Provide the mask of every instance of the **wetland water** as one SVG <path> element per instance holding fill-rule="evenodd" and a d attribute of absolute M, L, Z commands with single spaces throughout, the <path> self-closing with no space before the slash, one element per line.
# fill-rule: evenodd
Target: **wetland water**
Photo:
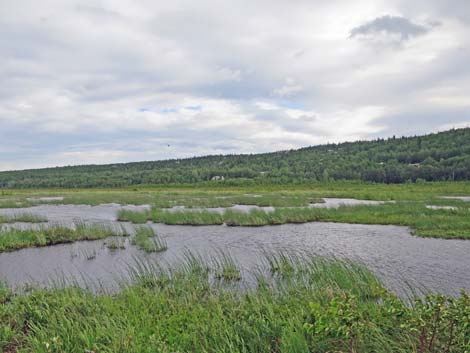
<path fill-rule="evenodd" d="M 147 254 L 126 242 L 126 249 L 112 251 L 105 246 L 106 240 L 60 245 L 50 247 L 25 249 L 9 253 L 0 253 L 0 278 L 14 287 L 27 283 L 51 284 L 51 279 L 63 278 L 84 278 L 89 282 L 98 282 L 111 287 L 136 259 L 150 259 L 163 264 L 173 264 L 179 261 L 187 250 L 202 254 L 206 258 L 220 250 L 231 254 L 240 266 L 243 274 L 248 278 L 250 272 L 260 264 L 263 252 L 306 252 L 326 256 L 332 256 L 360 261 L 377 274 L 389 288 L 401 294 L 406 292 L 408 284 L 417 289 L 422 288 L 456 296 L 461 288 L 470 289 L 470 241 L 420 238 L 411 235 L 407 227 L 372 225 L 359 225 L 317 222 L 313 223 L 257 227 L 199 226 L 171 226 L 159 224 L 151 225 L 168 244 L 168 251 L 161 253 Z M 53 222 L 69 222 L 78 219 L 95 222 L 114 223 L 120 206 L 115 204 L 97 206 L 67 205 L 43 205 L 26 209 L 0 210 L 0 215 L 25 212 L 46 216 Z M 126 206 L 140 210 L 146 206 Z M 122 223 L 131 230 L 132 224 Z"/>
<path fill-rule="evenodd" d="M 239 212 L 248 212 L 252 210 L 262 210 L 266 212 L 273 212 L 276 207 L 268 206 L 244 205 L 233 205 L 235 206 L 227 207 L 203 208 L 186 208 L 183 206 L 175 206 L 166 210 L 171 212 L 188 211 L 198 211 L 205 210 L 221 214 L 227 210 L 231 210 Z M 385 201 L 363 200 L 340 198 L 323 198 L 324 202 L 322 203 L 312 203 L 305 207 L 320 208 L 338 208 L 342 206 L 376 205 L 387 203 Z M 285 207 L 288 208 L 298 208 L 296 207 Z"/>

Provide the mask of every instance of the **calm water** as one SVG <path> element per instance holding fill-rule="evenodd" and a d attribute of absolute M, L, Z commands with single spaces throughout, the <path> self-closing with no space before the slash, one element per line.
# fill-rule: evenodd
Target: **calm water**
<path fill-rule="evenodd" d="M 246 275 L 261 263 L 263 251 L 284 251 L 293 252 L 306 251 L 313 254 L 358 260 L 365 264 L 379 276 L 389 288 L 403 294 L 409 284 L 418 290 L 425 284 L 427 289 L 453 295 L 457 294 L 462 287 L 470 291 L 470 241 L 419 238 L 411 236 L 407 227 L 372 225 L 358 225 L 318 222 L 314 223 L 261 227 L 193 226 L 171 226 L 153 224 L 159 235 L 167 240 L 169 250 L 158 254 L 145 254 L 128 243 L 125 250 L 111 251 L 105 246 L 106 241 L 81 242 L 44 248 L 32 248 L 9 253 L 0 253 L 0 278 L 15 287 L 31 282 L 47 285 L 55 278 L 86 278 L 87 282 L 98 282 L 111 287 L 136 259 L 148 259 L 163 264 L 175 264 L 187 249 L 208 256 L 220 250 L 228 251 L 237 261 Z M 67 222 L 76 219 L 114 223 L 119 205 L 112 204 L 92 207 L 67 205 L 63 206 L 46 205 L 30 208 L 25 211 L 46 216 L 52 221 Z M 26 210 L 5 210 L 1 214 L 9 214 Z M 90 254 L 96 255 L 94 259 L 88 260 Z M 130 206 L 138 209 L 142 207 Z"/>

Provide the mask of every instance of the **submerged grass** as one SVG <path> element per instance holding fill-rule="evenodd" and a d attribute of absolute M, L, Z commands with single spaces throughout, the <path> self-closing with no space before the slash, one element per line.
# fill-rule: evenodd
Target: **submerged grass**
<path fill-rule="evenodd" d="M 77 222 L 70 227 L 59 225 L 55 225 L 26 230 L 11 228 L 0 228 L 0 252 L 12 251 L 30 247 L 37 247 L 54 245 L 64 243 L 69 243 L 82 240 L 93 240 L 102 239 L 113 236 L 124 236 L 129 235 L 123 227 L 119 228 L 98 224 L 88 224 L 81 222 Z"/>
<path fill-rule="evenodd" d="M 136 229 L 136 233 L 132 240 L 132 244 L 136 245 L 140 249 L 148 253 L 153 252 L 161 252 L 167 250 L 167 245 L 166 241 L 157 235 L 154 230 L 150 227 L 141 226 Z"/>
<path fill-rule="evenodd" d="M 242 278 L 240 270 L 236 262 L 233 257 L 229 254 L 220 250 L 217 255 L 212 258 L 212 266 L 215 270 L 214 277 L 219 280 L 230 281 L 240 281 Z"/>
<path fill-rule="evenodd" d="M 384 289 L 376 278 L 362 266 L 336 260 L 309 258 L 299 262 L 288 259 L 271 259 L 271 263 L 288 262 L 288 276 L 260 277 L 252 290 L 236 291 L 211 283 L 206 264 L 199 257 L 188 255 L 186 262 L 180 268 L 167 272 L 156 266 L 142 264 L 133 270 L 134 284 L 126 286 L 118 294 L 97 294 L 75 287 L 44 290 L 37 289 L 25 294 L 10 295 L 5 303 L 0 303 L 0 350 L 7 352 L 66 352 L 70 353 L 107 352 L 149 353 L 154 352 L 263 352 L 296 353 L 300 352 L 397 353 L 461 353 L 470 350 L 470 298 L 465 294 L 455 299 L 432 295 L 409 306 Z"/>
<path fill-rule="evenodd" d="M 110 240 L 106 242 L 106 246 L 109 250 L 113 251 L 122 250 L 126 248 L 125 245 L 125 243 L 123 239 L 110 239 Z"/>

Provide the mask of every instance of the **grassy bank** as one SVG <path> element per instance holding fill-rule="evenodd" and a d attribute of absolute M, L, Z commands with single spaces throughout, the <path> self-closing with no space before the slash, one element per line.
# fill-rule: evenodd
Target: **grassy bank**
<path fill-rule="evenodd" d="M 178 205 L 189 207 L 227 207 L 237 204 L 282 207 L 297 207 L 306 206 L 310 203 L 318 201 L 323 197 L 339 197 L 378 200 L 395 200 L 430 201 L 441 196 L 454 195 L 470 195 L 470 182 L 443 182 L 404 184 L 377 184 L 354 182 L 337 182 L 321 183 L 314 183 L 298 185 L 268 185 L 237 187 L 229 187 L 215 183 L 211 186 L 185 185 L 141 187 L 122 189 L 50 189 L 28 190 L 0 190 L 0 208 L 12 208 L 25 207 L 42 204 L 79 204 L 96 205 L 106 203 L 135 204 L 139 205 L 149 204 L 159 208 L 166 208 Z M 39 201 L 40 197 L 63 197 L 63 200 Z"/>
<path fill-rule="evenodd" d="M 29 213 L 20 213 L 8 216 L 0 215 L 0 224 L 5 223 L 14 223 L 18 222 L 29 223 L 39 223 L 48 222 L 47 218 Z"/>
<path fill-rule="evenodd" d="M 432 295 L 409 306 L 385 290 L 370 272 L 360 266 L 348 263 L 311 258 L 300 262 L 291 260 L 284 256 L 277 256 L 269 260 L 271 273 L 269 277 L 259 276 L 254 289 L 242 292 L 225 289 L 228 281 L 238 281 L 238 277 L 211 282 L 217 272 L 195 257 L 191 257 L 177 271 L 155 273 L 150 267 L 142 266 L 134 272 L 135 284 L 125 287 L 120 293 L 112 295 L 104 294 L 95 295 L 85 290 L 74 288 L 42 290 L 38 289 L 25 294 L 12 295 L 6 288 L 0 288 L 0 348 L 5 352 L 66 352 L 70 353 L 97 352 L 127 352 L 131 353 L 172 352 L 346 352 L 461 353 L 470 350 L 470 298 L 464 294 L 458 299 Z"/>
<path fill-rule="evenodd" d="M 41 227 L 38 229 L 33 229 L 23 230 L 11 228 L 0 228 L 0 252 L 12 251 L 30 247 L 38 247 L 47 246 L 65 243 L 69 243 L 81 240 L 92 240 L 103 239 L 112 236 L 123 236 L 128 234 L 123 228 L 119 229 L 103 225 L 79 223 L 75 223 L 72 228 L 59 225 L 55 225 L 48 227 Z"/>
<path fill-rule="evenodd" d="M 130 221 L 134 223 L 142 223 L 150 221 L 172 225 L 215 225 L 226 224 L 232 226 L 251 226 L 274 225 L 289 223 L 301 223 L 318 221 L 365 224 L 401 225 L 411 227 L 414 234 L 424 237 L 432 237 L 470 239 L 470 213 L 468 203 L 461 201 L 450 201 L 446 200 L 447 204 L 451 203 L 456 209 L 448 209 L 436 210 L 427 208 L 426 203 L 415 201 L 390 203 L 379 205 L 343 206 L 337 209 L 309 208 L 276 208 L 274 212 L 266 212 L 262 210 L 252 210 L 246 213 L 234 211 L 229 209 L 221 214 L 207 211 L 194 211 L 188 210 L 175 212 L 171 212 L 155 208 L 147 212 L 125 211 L 119 212 L 118 218 L 123 221 Z"/>
<path fill-rule="evenodd" d="M 130 189 L 82 190 L 2 190 L 0 196 L 0 206 L 42 204 L 38 199 L 42 197 L 63 197 L 63 200 L 48 201 L 47 204 L 81 204 L 96 205 L 104 203 L 137 204 L 152 204 L 152 210 L 147 212 L 120 211 L 118 219 L 131 221 L 135 223 L 144 223 L 149 220 L 169 224 L 207 225 L 211 224 L 248 225 L 259 225 L 323 221 L 370 224 L 390 224 L 410 226 L 415 234 L 420 236 L 470 239 L 469 209 L 470 204 L 457 200 L 442 199 L 442 196 L 461 196 L 470 195 L 470 182 L 448 182 L 401 184 L 370 184 L 355 182 L 332 182 L 298 185 L 273 185 L 238 187 L 231 187 L 215 184 L 211 187 L 188 186 L 142 187 Z M 333 197 L 388 201 L 392 200 L 397 203 L 375 206 L 342 207 L 338 210 L 310 209 L 306 207 L 311 203 L 320 201 L 322 197 Z M 163 209 L 175 206 L 184 206 L 188 208 L 229 207 L 237 204 L 264 206 L 272 206 L 277 208 L 274 213 L 266 214 L 255 210 L 247 214 L 240 214 L 228 211 L 221 215 L 204 211 L 172 213 Z M 426 205 L 441 205 L 458 207 L 456 210 L 429 210 Z M 293 211 L 287 207 L 297 207 Z"/>
<path fill-rule="evenodd" d="M 113 203 L 118 203 L 124 205 L 140 205 L 149 204 L 161 208 L 168 208 L 178 205 L 189 208 L 228 207 L 238 204 L 264 206 L 289 207 L 301 207 L 313 202 L 322 202 L 321 198 L 313 196 L 304 190 L 297 191 L 293 190 L 285 192 L 281 190 L 255 189 L 251 192 L 240 189 L 198 189 L 181 187 L 180 189 L 160 189 L 156 188 L 139 190 L 81 190 L 77 191 L 65 190 L 17 191 L 4 191 L 0 197 L 0 208 L 22 208 L 45 204 L 78 204 L 95 205 Z M 40 197 L 63 197 L 62 200 L 41 201 Z M 256 192 L 263 191 L 263 195 Z"/>

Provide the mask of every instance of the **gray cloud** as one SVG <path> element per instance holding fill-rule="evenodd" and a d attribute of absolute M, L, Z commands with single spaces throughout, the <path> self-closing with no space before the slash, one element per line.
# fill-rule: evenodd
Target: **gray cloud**
<path fill-rule="evenodd" d="M 407 40 L 413 37 L 425 34 L 429 32 L 431 28 L 439 25 L 439 22 L 434 21 L 426 25 L 417 24 L 412 22 L 408 19 L 403 17 L 398 16 L 384 15 L 386 16 L 379 17 L 371 21 L 352 29 L 350 33 L 351 38 L 363 36 L 372 36 L 383 33 L 400 36 L 400 40 Z"/>
<path fill-rule="evenodd" d="M 397 0 L 399 8 L 405 13 L 407 13 L 413 16 L 422 14 L 424 8 L 427 14 L 439 18 L 447 18 L 456 19 L 467 25 L 470 25 L 470 8 L 468 0 L 415 0 L 411 1 L 407 0 Z"/>
<path fill-rule="evenodd" d="M 470 107 L 464 108 L 442 108 L 435 110 L 431 110 L 425 106 L 420 107 L 413 107 L 413 110 L 407 109 L 396 113 L 385 116 L 376 121 L 377 124 L 382 124 L 386 126 L 395 126 L 386 129 L 386 133 L 390 136 L 394 134 L 398 136 L 402 135 L 407 136 L 418 134 L 434 132 L 437 126 L 441 129 L 447 129 L 463 127 L 470 127 Z M 383 136 L 384 131 L 378 136 Z"/>

